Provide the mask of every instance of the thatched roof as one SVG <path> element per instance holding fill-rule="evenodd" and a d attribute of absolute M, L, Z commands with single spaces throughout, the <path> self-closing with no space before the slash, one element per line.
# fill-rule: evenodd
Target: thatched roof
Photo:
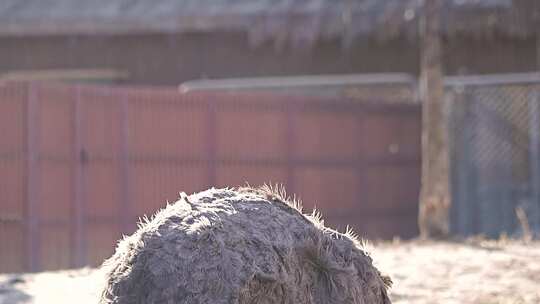
<path fill-rule="evenodd" d="M 346 42 L 360 36 L 369 36 L 381 38 L 391 38 L 399 35 L 416 36 L 418 17 L 421 13 L 422 0 L 152 0 L 1 0 L 0 5 L 0 36 L 23 35 L 106 34 L 146 33 L 150 32 L 171 33 L 190 32 L 241 31 L 248 32 L 254 43 L 268 39 L 310 43 L 320 38 L 339 37 Z M 477 35 L 487 35 L 498 34 L 522 37 L 533 35 L 538 30 L 539 0 L 444 0 L 443 31 L 450 35 L 461 33 Z"/>

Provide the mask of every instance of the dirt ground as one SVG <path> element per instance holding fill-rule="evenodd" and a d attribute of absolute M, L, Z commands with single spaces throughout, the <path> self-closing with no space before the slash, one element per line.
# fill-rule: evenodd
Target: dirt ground
<path fill-rule="evenodd" d="M 502 304 L 540 303 L 540 242 L 526 243 L 515 241 L 477 241 L 456 243 L 421 242 L 385 243 L 379 244 L 372 249 L 372 254 L 380 269 L 391 275 L 395 283 L 391 293 L 393 302 L 402 304 L 409 303 L 421 304 L 426 303 L 438 303 L 451 304 L 455 303 Z"/>
<path fill-rule="evenodd" d="M 391 293 L 393 303 L 403 304 L 408 303 L 434 303 L 449 304 L 454 303 L 505 304 L 540 303 L 540 242 L 526 243 L 518 241 L 486 241 L 477 240 L 461 242 L 443 242 L 399 241 L 378 243 L 371 248 L 371 254 L 379 268 L 392 276 L 394 283 Z M 79 304 L 96 303 L 96 298 L 101 280 L 100 272 L 93 269 L 82 269 L 69 271 L 45 272 L 36 274 L 0 275 L 0 304 L 39 303 L 71 303 L 75 302 Z"/>

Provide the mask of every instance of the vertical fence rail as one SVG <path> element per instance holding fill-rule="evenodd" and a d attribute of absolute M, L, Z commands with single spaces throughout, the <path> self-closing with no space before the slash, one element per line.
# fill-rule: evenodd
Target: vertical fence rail
<path fill-rule="evenodd" d="M 208 186 L 215 186 L 217 179 L 217 157 L 218 153 L 217 148 L 217 115 L 217 105 L 215 100 L 209 99 L 207 102 L 206 112 L 207 110 L 207 129 L 206 140 L 207 153 L 206 157 L 208 166 L 207 179 Z"/>
<path fill-rule="evenodd" d="M 357 157 L 356 162 L 357 194 L 359 202 L 364 202 L 368 200 L 369 194 L 369 190 L 367 186 L 366 188 L 367 183 L 366 176 L 366 156 L 363 149 L 365 143 L 364 132 L 364 127 L 363 123 L 364 117 L 363 113 L 359 113 L 356 122 L 360 124 L 359 129 L 359 133 L 357 134 L 359 149 L 358 148 L 359 154 Z M 362 207 L 360 205 L 360 210 Z"/>
<path fill-rule="evenodd" d="M 530 181 L 532 196 L 532 201 L 536 208 L 533 209 L 536 214 L 535 215 L 536 226 L 540 226 L 540 101 L 538 92 L 538 88 L 530 92 L 528 101 L 530 138 L 529 141 L 529 152 L 531 183 Z M 536 227 L 536 229 L 540 229 L 540 227 Z"/>
<path fill-rule="evenodd" d="M 37 89 L 35 84 L 30 83 L 28 86 L 28 95 L 26 113 L 26 156 L 27 160 L 26 175 L 26 218 L 27 222 L 26 233 L 26 246 L 27 250 L 26 254 L 28 259 L 28 269 L 31 271 L 37 271 L 40 267 L 40 263 L 39 259 L 40 255 L 39 218 L 39 180 L 40 176 L 39 167 L 39 104 L 37 93 Z"/>
<path fill-rule="evenodd" d="M 86 178 L 86 153 L 84 147 L 84 132 L 83 128 L 84 124 L 83 117 L 84 110 L 80 86 L 75 86 L 75 91 L 73 129 L 73 141 L 74 145 L 73 152 L 73 174 L 74 182 L 73 197 L 74 195 L 73 221 L 71 234 L 72 254 L 72 267 L 78 267 L 84 266 L 87 262 L 86 251 L 87 238 L 86 237 Z"/>
<path fill-rule="evenodd" d="M 481 123 L 479 117 L 482 115 L 475 92 L 475 87 L 467 88 L 469 100 L 468 102 L 471 102 L 471 115 L 469 117 L 474 120 L 471 124 L 471 130 L 475 140 L 466 143 L 469 147 L 473 164 L 471 169 L 468 173 L 473 175 L 472 179 L 475 187 L 469 188 L 471 192 L 472 197 L 469 201 L 471 204 L 470 208 L 472 221 L 472 234 L 476 234 L 481 233 L 482 223 L 482 217 L 480 213 L 482 210 L 482 205 L 481 196 L 479 193 L 479 189 L 482 185 L 478 178 L 478 169 L 479 165 L 475 163 L 478 159 L 477 157 L 480 152 L 481 146 L 477 139 L 478 139 L 479 127 Z"/>
<path fill-rule="evenodd" d="M 129 142 L 129 103 L 127 94 L 121 90 L 119 98 L 120 98 L 120 120 L 119 118 L 120 126 L 119 130 L 121 134 L 119 139 L 121 140 L 119 153 L 120 167 L 122 201 L 120 205 L 119 216 L 121 223 L 121 232 L 128 235 L 131 231 L 133 226 L 132 224 L 134 216 L 131 208 L 132 202 L 131 160 Z"/>
<path fill-rule="evenodd" d="M 294 114 L 293 116 L 294 104 L 292 103 L 288 103 L 281 109 L 286 112 L 284 113 L 286 116 L 286 185 L 288 193 L 295 193 L 294 164 L 295 138 Z"/>

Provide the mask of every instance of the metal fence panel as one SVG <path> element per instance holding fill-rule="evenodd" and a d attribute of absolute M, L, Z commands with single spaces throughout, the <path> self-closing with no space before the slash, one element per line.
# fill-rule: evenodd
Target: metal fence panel
<path fill-rule="evenodd" d="M 516 210 L 522 207 L 527 216 L 527 221 L 533 231 L 540 232 L 539 168 L 538 163 L 540 158 L 538 135 L 540 128 L 538 121 L 540 100 L 538 96 L 540 81 L 530 81 L 532 76 L 524 80 L 522 75 L 501 76 L 495 77 L 487 77 L 482 81 L 470 81 L 472 77 L 455 78 L 452 84 L 447 87 L 447 94 L 450 112 L 450 122 L 453 181 L 453 201 L 452 224 L 454 232 L 465 235 L 484 234 L 490 237 L 497 237 L 504 233 L 512 235 L 522 235 L 522 225 L 516 216 Z"/>
<path fill-rule="evenodd" d="M 0 87 L 1 130 L 5 135 L 0 142 L 0 242 L 0 271 L 32 271 L 97 265 L 113 252 L 115 243 L 122 235 L 134 232 L 137 217 L 152 213 L 177 198 L 179 190 L 189 193 L 210 187 L 239 186 L 246 184 L 281 183 L 304 200 L 307 209 L 316 207 L 322 210 L 328 223 L 343 230 L 348 223 L 361 234 L 370 237 L 415 236 L 420 164 L 420 107 L 414 103 L 365 103 L 355 100 L 276 95 L 269 93 L 241 93 L 199 92 L 183 94 L 169 88 L 122 88 L 34 83 L 7 83 Z"/>

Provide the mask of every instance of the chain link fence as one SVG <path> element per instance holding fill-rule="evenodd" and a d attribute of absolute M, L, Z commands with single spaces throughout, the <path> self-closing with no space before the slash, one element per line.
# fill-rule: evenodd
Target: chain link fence
<path fill-rule="evenodd" d="M 498 237 L 505 233 L 514 236 L 538 236 L 540 231 L 540 75 L 536 74 L 475 77 L 452 77 L 447 80 L 446 99 L 449 113 L 452 180 L 453 196 L 452 227 L 454 232 L 463 235 L 483 234 L 490 237 Z"/>

